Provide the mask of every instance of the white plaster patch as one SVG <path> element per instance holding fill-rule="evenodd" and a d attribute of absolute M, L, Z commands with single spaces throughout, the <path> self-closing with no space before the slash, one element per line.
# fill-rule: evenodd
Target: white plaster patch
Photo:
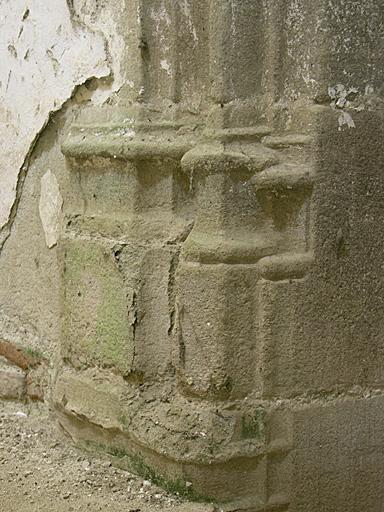
<path fill-rule="evenodd" d="M 162 69 L 166 71 L 169 76 L 171 75 L 171 66 L 169 62 L 166 60 L 164 59 L 160 61 L 160 65 Z"/>
<path fill-rule="evenodd" d="M 61 213 L 63 202 L 56 176 L 49 170 L 48 170 L 41 179 L 41 189 L 39 205 L 39 211 L 41 220 L 45 235 L 46 243 L 49 248 L 51 248 L 56 245 L 60 234 L 60 225 Z"/>
<path fill-rule="evenodd" d="M 3 0 L 0 6 L 0 139 L 2 143 L 0 150 L 0 230 L 7 224 L 16 195 L 19 172 L 36 138 L 48 121 L 50 113 L 59 109 L 71 96 L 76 86 L 80 85 L 92 77 L 100 78 L 109 75 L 110 71 L 107 63 L 103 38 L 79 25 L 71 19 L 66 0 L 50 0 L 49 2 L 21 0 Z"/>
<path fill-rule="evenodd" d="M 351 87 L 347 89 L 343 84 L 335 84 L 337 85 L 328 87 L 328 94 L 331 100 L 331 104 L 330 104 L 332 108 L 340 110 L 339 119 L 338 117 L 339 130 L 341 130 L 343 126 L 350 128 L 355 128 L 356 126 L 351 114 L 344 109 L 354 110 L 358 110 L 351 100 L 357 95 L 359 91 L 356 87 Z"/>
<path fill-rule="evenodd" d="M 104 84 L 93 91 L 91 97 L 92 103 L 99 105 L 105 103 L 112 94 L 120 89 L 124 82 L 124 74 L 125 72 L 123 55 L 126 49 L 127 44 L 119 29 L 119 25 L 124 14 L 124 2 L 115 2 L 95 0 L 73 0 L 73 8 L 82 23 L 96 32 L 101 32 L 107 43 L 110 60 L 109 64 L 112 70 L 111 79 L 108 84 Z M 133 85 L 127 84 L 134 88 L 134 83 L 131 81 Z"/>
<path fill-rule="evenodd" d="M 347 126 L 349 128 L 355 128 L 355 124 L 351 115 L 347 112 L 343 111 L 339 116 L 338 120 L 339 126 L 339 130 L 341 130 L 343 126 Z"/>

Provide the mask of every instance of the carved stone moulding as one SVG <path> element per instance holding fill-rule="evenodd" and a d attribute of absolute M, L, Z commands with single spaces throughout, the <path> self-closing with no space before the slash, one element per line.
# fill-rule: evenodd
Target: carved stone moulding
<path fill-rule="evenodd" d="M 127 82 L 111 108 L 114 121 L 98 120 L 74 127 L 63 149 L 68 158 L 70 179 L 61 244 L 63 279 L 63 328 L 62 359 L 53 396 L 59 420 L 74 440 L 90 448 L 104 450 L 122 464 L 166 487 L 195 499 L 215 500 L 223 511 L 380 510 L 384 454 L 383 421 L 382 392 L 382 224 L 383 185 L 382 174 L 382 52 L 371 49 L 383 43 L 379 2 L 317 1 L 256 2 L 252 0 L 175 2 L 170 0 L 129 1 L 121 18 L 127 51 Z"/>
<path fill-rule="evenodd" d="M 203 130 L 189 125 L 136 123 L 127 125 L 76 125 L 62 148 L 69 162 L 72 187 L 68 198 L 61 247 L 63 275 L 63 324 L 62 365 L 53 395 L 60 424 L 75 441 L 91 449 L 104 450 L 127 467 L 189 497 L 222 503 L 225 510 L 287 510 L 289 505 L 289 474 L 291 461 L 293 412 L 266 398 L 276 383 L 265 378 L 269 368 L 262 368 L 268 349 L 259 326 L 263 319 L 263 282 L 300 283 L 310 270 L 313 258 L 310 229 L 313 174 L 309 163 L 290 155 L 290 146 L 311 144 L 308 138 L 297 136 L 285 142 L 284 150 L 271 143 L 271 129 L 264 126 Z M 270 476 L 277 473 L 288 476 L 276 480 Z"/>

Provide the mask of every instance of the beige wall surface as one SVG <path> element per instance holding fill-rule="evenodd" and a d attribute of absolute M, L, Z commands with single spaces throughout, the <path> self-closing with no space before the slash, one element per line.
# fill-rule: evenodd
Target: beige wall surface
<path fill-rule="evenodd" d="M 67 119 L 75 118 L 80 107 L 91 103 L 102 104 L 121 86 L 120 59 L 122 43 L 116 30 L 114 2 L 110 2 L 100 10 L 99 2 L 67 2 L 63 0 L 42 1 L 6 0 L 0 6 L 0 174 L 0 334 L 5 338 L 26 345 L 39 346 L 44 351 L 53 349 L 53 342 L 58 343 L 57 277 L 56 252 L 59 219 L 62 208 L 62 197 L 60 189 L 63 185 L 65 166 L 60 154 L 60 140 Z"/>

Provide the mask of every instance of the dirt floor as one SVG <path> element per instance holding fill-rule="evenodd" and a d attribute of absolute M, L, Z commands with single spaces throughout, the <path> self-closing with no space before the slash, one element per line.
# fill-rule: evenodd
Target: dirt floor
<path fill-rule="evenodd" d="M 96 459 L 77 449 L 59 432 L 44 406 L 10 402 L 0 402 L 0 512 L 95 512 L 99 511 L 150 512 L 211 512 L 215 510 L 213 506 L 184 503 L 176 496 L 171 496 L 149 482 L 141 479 L 125 471 L 115 468 L 106 460 Z"/>

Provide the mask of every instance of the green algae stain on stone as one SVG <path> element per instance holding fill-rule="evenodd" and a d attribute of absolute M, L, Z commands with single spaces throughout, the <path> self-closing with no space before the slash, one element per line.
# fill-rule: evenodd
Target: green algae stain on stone
<path fill-rule="evenodd" d="M 260 408 L 255 410 L 252 414 L 248 414 L 242 417 L 242 422 L 241 426 L 242 438 L 247 439 L 256 439 L 263 440 L 265 436 L 265 418 L 266 414 L 264 408 Z"/>
<path fill-rule="evenodd" d="M 127 450 L 123 447 L 114 445 L 106 445 L 90 440 L 85 440 L 80 442 L 80 446 L 92 453 L 105 454 L 111 457 L 113 462 L 116 466 L 131 472 L 149 481 L 153 484 L 158 486 L 170 493 L 191 501 L 203 503 L 213 503 L 217 500 L 209 496 L 204 496 L 194 491 L 193 487 L 191 486 L 181 478 L 177 479 L 168 477 L 147 464 L 143 457 L 137 453 Z"/>
<path fill-rule="evenodd" d="M 64 333 L 69 359 L 74 364 L 78 366 L 91 366 L 112 367 L 124 374 L 130 373 L 134 350 L 133 343 L 133 330 L 129 317 L 127 293 L 122 276 L 114 263 L 112 251 L 107 247 L 98 242 L 84 240 L 68 241 L 65 251 L 65 270 L 64 274 L 65 288 L 64 315 Z"/>

